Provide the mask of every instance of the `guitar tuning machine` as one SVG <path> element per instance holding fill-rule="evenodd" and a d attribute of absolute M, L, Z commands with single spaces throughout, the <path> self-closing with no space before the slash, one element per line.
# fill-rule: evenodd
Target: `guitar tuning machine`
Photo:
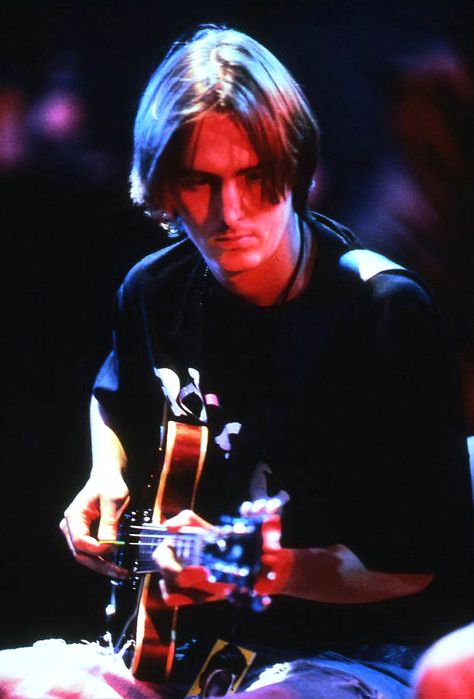
<path fill-rule="evenodd" d="M 250 603 L 251 609 L 255 612 L 262 612 L 266 610 L 270 606 L 271 602 L 271 598 L 269 596 L 253 595 Z"/>
<path fill-rule="evenodd" d="M 271 597 L 259 595 L 248 588 L 234 590 L 229 596 L 228 598 L 231 603 L 240 606 L 250 608 L 253 612 L 260 613 L 266 610 L 271 603 Z"/>

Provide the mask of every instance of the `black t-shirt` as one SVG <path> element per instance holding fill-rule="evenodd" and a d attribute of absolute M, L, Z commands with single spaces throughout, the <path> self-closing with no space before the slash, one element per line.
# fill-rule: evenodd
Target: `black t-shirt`
<path fill-rule="evenodd" d="M 118 293 L 113 350 L 100 371 L 94 389 L 97 399 L 104 405 L 129 457 L 129 480 L 140 479 L 157 468 L 157 449 L 165 392 L 172 417 L 209 425 L 210 437 L 205 466 L 197 497 L 196 511 L 213 522 L 220 514 L 235 514 L 241 501 L 278 493 L 287 500 L 283 516 L 283 546 L 314 547 L 343 543 L 355 552 L 368 567 L 378 570 L 406 572 L 436 572 L 438 583 L 426 594 L 404 601 L 418 631 L 426 624 L 416 612 L 441 589 L 454 585 L 459 598 L 466 575 L 470 525 L 468 470 L 460 400 L 446 336 L 429 292 L 412 274 L 393 269 L 364 280 L 341 264 L 341 255 L 357 245 L 348 230 L 317 214 L 308 219 L 319 246 L 312 278 L 303 295 L 282 305 L 258 308 L 225 290 L 208 273 L 192 242 L 184 240 L 148 257 L 130 271 Z M 385 623 L 386 608 L 392 620 L 398 617 L 408 638 L 412 636 L 398 602 L 353 608 L 350 612 L 337 605 L 319 605 L 279 599 L 263 624 L 275 627 L 278 614 L 298 627 L 293 636 L 332 637 L 347 625 L 343 633 L 361 637 L 361 627 L 374 634 L 367 620 L 374 609 L 381 637 L 391 638 L 393 626 Z M 317 615 L 309 626 L 307 613 Z"/>

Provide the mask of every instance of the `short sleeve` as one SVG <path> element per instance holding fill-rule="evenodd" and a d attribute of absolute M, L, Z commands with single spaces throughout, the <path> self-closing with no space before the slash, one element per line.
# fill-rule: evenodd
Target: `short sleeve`
<path fill-rule="evenodd" d="M 111 351 L 100 368 L 94 383 L 93 394 L 105 410 L 109 423 L 121 440 L 129 459 L 143 463 L 148 463 L 156 452 L 162 413 L 162 398 L 154 372 L 154 359 L 151 349 L 149 319 L 141 286 L 135 278 L 128 276 L 116 294 Z"/>
<path fill-rule="evenodd" d="M 353 444 L 359 451 L 356 472 L 351 474 L 352 493 L 345 496 L 345 505 L 353 517 L 353 538 L 347 542 L 370 568 L 406 572 L 461 572 L 470 566 L 472 519 L 466 441 L 460 392 L 453 352 L 440 316 L 431 298 L 417 282 L 400 274 L 384 273 L 375 278 L 370 287 L 370 300 L 358 320 L 364 331 L 358 333 L 359 340 L 355 349 L 359 374 L 355 387 L 360 396 L 349 396 L 353 410 L 359 405 L 362 413 L 348 430 Z M 354 502 L 358 497 L 366 511 Z"/>

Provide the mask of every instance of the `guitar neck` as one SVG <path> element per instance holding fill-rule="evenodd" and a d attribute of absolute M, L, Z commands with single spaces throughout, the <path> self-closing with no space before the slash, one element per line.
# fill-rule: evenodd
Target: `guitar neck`
<path fill-rule="evenodd" d="M 196 532 L 192 527 L 184 528 L 178 533 L 168 531 L 163 525 L 131 525 L 129 533 L 129 545 L 138 547 L 138 554 L 136 558 L 136 566 L 133 572 L 138 575 L 157 571 L 157 566 L 153 559 L 153 553 L 160 544 L 165 541 L 172 547 L 177 560 L 184 567 L 192 565 L 199 565 L 205 534 Z"/>
<path fill-rule="evenodd" d="M 190 526 L 184 527 L 178 532 L 170 532 L 165 525 L 153 524 L 148 518 L 148 514 L 144 515 L 145 521 L 137 525 L 138 513 L 134 511 L 129 515 L 124 515 L 123 527 L 119 532 L 119 537 L 116 560 L 117 564 L 129 570 L 131 574 L 132 584 L 137 584 L 139 576 L 148 573 L 158 573 L 158 568 L 153 558 L 153 554 L 158 546 L 164 542 L 170 545 L 178 562 L 183 568 L 191 566 L 204 566 L 216 581 L 233 583 L 240 589 L 251 588 L 256 575 L 260 569 L 260 559 L 262 540 L 262 517 L 242 518 L 222 517 L 220 523 L 209 531 Z"/>

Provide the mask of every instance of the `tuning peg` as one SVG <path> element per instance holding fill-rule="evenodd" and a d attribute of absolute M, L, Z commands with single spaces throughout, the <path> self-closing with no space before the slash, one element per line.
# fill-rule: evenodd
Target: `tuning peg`
<path fill-rule="evenodd" d="M 244 517 L 249 516 L 247 515 L 251 514 L 252 508 L 252 502 L 248 501 L 244 501 L 240 506 L 239 510 L 239 514 Z"/>
<path fill-rule="evenodd" d="M 228 599 L 233 605 L 245 607 L 249 608 L 253 611 L 259 613 L 265 611 L 271 603 L 271 596 L 261 596 L 252 591 L 247 587 L 241 589 L 237 588 L 232 591 L 228 597 Z"/>
<path fill-rule="evenodd" d="M 264 611 L 270 606 L 271 602 L 271 596 L 263 596 L 254 594 L 256 595 L 252 595 L 250 605 L 252 610 L 259 613 Z"/>

